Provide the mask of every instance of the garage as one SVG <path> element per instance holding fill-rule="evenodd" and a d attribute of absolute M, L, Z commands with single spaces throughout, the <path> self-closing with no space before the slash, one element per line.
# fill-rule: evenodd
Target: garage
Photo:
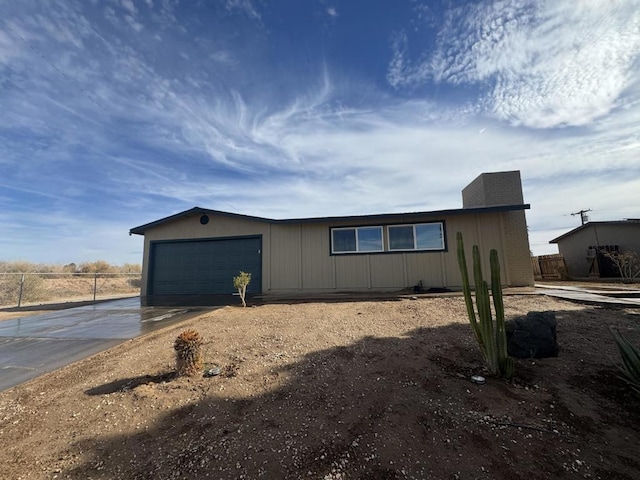
<path fill-rule="evenodd" d="M 241 270 L 252 274 L 252 280 L 247 290 L 248 294 L 261 293 L 261 258 L 262 240 L 261 236 L 207 239 L 157 241 L 151 243 L 148 289 L 149 295 L 157 300 L 163 299 L 162 304 L 173 303 L 170 298 L 175 297 L 176 302 L 183 303 L 188 297 L 191 304 L 211 303 L 211 296 L 223 296 L 227 298 L 234 293 L 233 279 Z"/>

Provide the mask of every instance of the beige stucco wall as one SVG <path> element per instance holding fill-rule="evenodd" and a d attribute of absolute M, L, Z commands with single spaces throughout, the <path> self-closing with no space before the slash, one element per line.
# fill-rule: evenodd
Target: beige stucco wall
<path fill-rule="evenodd" d="M 456 231 L 462 231 L 465 241 L 467 258 L 470 264 L 472 244 L 478 244 L 483 255 L 483 269 L 489 274 L 488 253 L 492 247 L 499 251 L 503 283 L 507 285 L 529 285 L 533 283 L 533 274 L 530 266 L 528 241 L 524 211 L 458 214 L 445 217 L 423 217 L 420 221 L 444 221 L 447 252 L 417 252 L 341 255 L 330 255 L 330 228 L 344 226 L 381 225 L 373 220 L 364 223 L 361 219 L 352 221 L 308 223 L 270 223 L 233 217 L 210 215 L 210 223 L 201 226 L 198 213 L 145 231 L 142 296 L 146 295 L 150 241 L 165 240 L 262 235 L 262 293 L 326 292 L 381 290 L 396 290 L 411 287 L 421 281 L 425 288 L 436 287 L 461 288 L 461 282 L 456 253 Z M 383 234 L 385 245 L 387 241 L 385 230 Z"/>

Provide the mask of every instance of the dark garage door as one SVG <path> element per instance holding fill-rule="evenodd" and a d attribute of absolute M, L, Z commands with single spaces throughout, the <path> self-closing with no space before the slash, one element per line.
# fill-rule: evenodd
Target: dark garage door
<path fill-rule="evenodd" d="M 251 282 L 247 290 L 249 294 L 261 292 L 261 237 L 236 238 L 214 239 L 191 241 L 154 242 L 151 246 L 149 295 L 156 296 L 195 295 L 228 295 L 234 293 L 233 279 L 241 270 L 252 274 Z"/>

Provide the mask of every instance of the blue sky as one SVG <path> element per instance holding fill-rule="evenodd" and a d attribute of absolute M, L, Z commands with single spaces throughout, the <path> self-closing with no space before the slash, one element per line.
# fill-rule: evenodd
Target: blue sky
<path fill-rule="evenodd" d="M 548 241 L 581 223 L 572 212 L 590 208 L 591 221 L 640 217 L 640 0 L 432 1 L 225 0 L 213 1 L 147 0 L 0 0 L 0 260 L 64 263 L 103 259 L 116 264 L 142 262 L 142 237 L 127 235 L 130 228 L 197 206 L 273 218 L 401 212 L 461 208 L 461 190 L 481 172 L 521 170 L 533 253 L 555 253 Z"/>

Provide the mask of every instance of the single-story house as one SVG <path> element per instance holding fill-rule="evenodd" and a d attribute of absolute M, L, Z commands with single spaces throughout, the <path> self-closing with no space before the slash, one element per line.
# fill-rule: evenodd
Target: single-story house
<path fill-rule="evenodd" d="M 190 305 L 228 302 L 234 291 L 232 278 L 242 271 L 251 273 L 252 279 L 247 291 L 248 295 L 298 294 L 302 295 L 345 292 L 397 291 L 421 285 L 425 290 L 433 287 L 454 289 L 461 288 L 461 277 L 458 269 L 455 239 L 457 230 L 463 233 L 470 261 L 471 246 L 477 243 L 486 258 L 484 267 L 488 270 L 488 253 L 491 248 L 498 249 L 503 283 L 507 286 L 533 285 L 525 211 L 530 205 L 524 204 L 519 171 L 482 174 L 462 191 L 463 208 L 421 212 L 291 219 L 271 219 L 196 207 L 131 229 L 130 234 L 144 235 L 144 249 L 141 300 L 144 305 Z"/>
<path fill-rule="evenodd" d="M 640 254 L 640 219 L 627 219 L 629 220 L 612 221 L 588 222 L 548 242 L 558 245 L 559 253 L 564 257 L 569 277 L 576 278 L 592 276 L 598 277 L 613 278 L 621 277 L 619 271 L 612 262 L 601 253 L 608 251 L 618 252 L 633 251 Z"/>

